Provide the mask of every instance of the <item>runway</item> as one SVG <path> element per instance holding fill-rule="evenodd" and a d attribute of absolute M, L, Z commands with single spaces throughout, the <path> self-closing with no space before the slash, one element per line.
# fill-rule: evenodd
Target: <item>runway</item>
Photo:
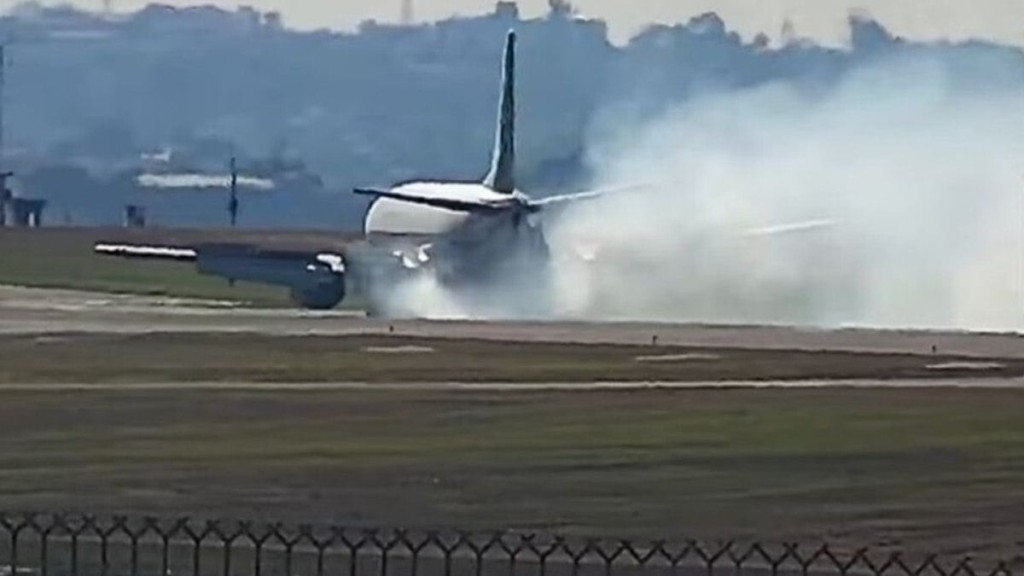
<path fill-rule="evenodd" d="M 364 382 L 190 382 L 128 383 L 123 382 L 83 383 L 0 384 L 0 392 L 163 392 L 170 391 L 305 392 L 358 391 L 395 392 L 593 392 L 724 389 L 820 389 L 824 388 L 845 389 L 867 388 L 920 389 L 1024 390 L 1024 378 L 1000 378 L 956 379 L 833 380 L 807 380 L 785 381 L 759 380 L 699 382 L 688 381 L 640 382 L 546 382 L 542 383 L 520 382 L 398 382 L 394 383 Z"/>
<path fill-rule="evenodd" d="M 620 323 L 395 322 L 394 334 L 533 341 L 636 343 L 646 347 L 623 351 L 618 375 L 602 368 L 572 383 L 568 374 L 515 383 L 515 370 L 485 380 L 488 373 L 468 367 L 522 346 L 473 342 L 412 343 L 370 338 L 369 371 L 349 362 L 337 343 L 314 338 L 301 342 L 191 334 L 138 338 L 118 335 L 166 331 L 245 332 L 259 334 L 388 334 L 391 325 L 351 313 L 240 309 L 220 303 L 0 287 L 0 332 L 28 335 L 3 351 L 4 456 L 13 487 L 7 497 L 11 508 L 178 515 L 200 512 L 221 518 L 247 514 L 306 521 L 339 512 L 372 525 L 406 525 L 426 516 L 440 525 L 570 525 L 588 533 L 670 534 L 681 510 L 705 510 L 699 525 L 713 539 L 741 524 L 749 534 L 817 534 L 834 525 L 855 527 L 845 538 L 872 541 L 893 538 L 885 526 L 860 521 L 910 509 L 898 530 L 916 532 L 927 547 L 973 546 L 973 531 L 964 529 L 963 518 L 984 518 L 977 526 L 995 546 L 1015 542 L 1021 499 L 1021 471 L 1006 465 L 1020 449 L 1022 370 L 999 378 L 945 371 L 929 379 L 892 378 L 883 368 L 860 380 L 812 378 L 786 381 L 763 375 L 774 366 L 815 368 L 793 357 L 769 364 L 745 350 L 658 350 L 651 342 L 719 347 L 890 350 L 927 353 L 899 363 L 925 366 L 1013 364 L 991 356 L 1024 355 L 1024 344 L 1015 336 Z M 614 352 L 583 347 L 575 356 L 547 357 L 532 351 L 507 363 L 590 365 Z M 841 355 L 823 361 L 824 368 L 857 372 L 880 359 Z M 741 369 L 713 382 L 714 368 L 681 382 L 693 364 L 737 366 Z M 929 357 L 933 344 L 988 357 L 983 361 Z M 56 334 L 71 329 L 109 334 L 78 338 Z M 316 348 L 304 356 L 274 353 L 281 348 Z M 822 498 L 838 494 L 841 507 L 821 507 Z M 373 374 L 397 364 L 399 370 L 373 381 Z M 947 502 L 938 515 L 918 506 Z M 350 355 L 367 351 L 360 343 L 348 345 Z"/>
<path fill-rule="evenodd" d="M 294 309 L 240 309 L 229 303 L 128 295 L 111 295 L 71 291 L 3 286 L 0 290 L 0 334 L 40 334 L 60 332 L 140 333 L 151 332 L 246 332 L 279 335 L 311 335 L 394 334 L 438 338 L 464 338 L 518 341 L 627 344 L 650 344 L 654 340 L 661 344 L 710 347 L 905 353 L 931 353 L 934 348 L 938 353 L 980 357 L 1024 358 L 1024 338 L 1014 333 L 985 333 L 909 330 L 839 329 L 832 330 L 778 326 L 741 326 L 624 322 L 595 323 L 583 322 L 497 322 L 409 320 L 389 321 L 367 318 L 360 313 L 349 311 L 314 312 Z"/>

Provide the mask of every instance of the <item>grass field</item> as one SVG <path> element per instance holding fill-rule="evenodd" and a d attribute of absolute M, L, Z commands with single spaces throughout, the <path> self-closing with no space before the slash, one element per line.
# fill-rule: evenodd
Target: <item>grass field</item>
<path fill-rule="evenodd" d="M 938 355 L 880 354 L 739 349 L 701 349 L 666 346 L 638 346 L 535 343 L 448 339 L 441 340 L 393 336 L 275 336 L 246 333 L 156 333 L 136 335 L 92 334 L 0 335 L 0 383 L 164 382 L 221 381 L 251 382 L 322 382 L 326 381 L 407 382 L 495 381 L 504 382 L 680 381 L 832 379 L 944 378 L 970 376 L 1024 376 L 1024 360 L 998 359 L 989 370 L 956 367 L 957 358 Z M 953 370 L 933 368 L 953 362 Z"/>
<path fill-rule="evenodd" d="M 0 498 L 7 508 L 199 515 L 400 526 L 540 529 L 587 535 L 761 539 L 877 546 L 993 557 L 1017 554 L 1024 517 L 1024 395 L 1014 391 L 916 390 L 775 390 L 519 393 L 396 391 L 45 391 L 1 391 L 0 399 Z"/>
<path fill-rule="evenodd" d="M 576 535 L 822 542 L 997 557 L 1016 555 L 1024 519 L 1024 390 L 905 389 L 562 391 L 317 390 L 282 387 L 268 390 L 131 387 L 136 382 L 177 380 L 539 380 L 750 377 L 772 378 L 877 374 L 922 376 L 921 365 L 949 359 L 924 356 L 674 349 L 669 347 L 585 346 L 466 341 L 427 342 L 395 337 L 279 337 L 244 335 L 160 334 L 143 336 L 75 335 L 0 338 L 3 383 L 36 382 L 38 387 L 0 388 L 0 500 L 5 508 L 240 517 L 390 526 L 541 529 Z M 45 384 L 70 380 L 129 384 L 116 389 L 69 389 Z M 701 353 L 697 360 L 644 364 L 635 358 L 650 354 Z M 433 346 L 433 353 L 368 353 L 366 347 Z"/>
<path fill-rule="evenodd" d="M 231 334 L 80 335 L 0 336 L 0 384 L 30 384 L 27 388 L 0 387 L 0 504 L 3 508 L 198 515 L 427 527 L 542 529 L 584 535 L 819 542 L 823 539 L 852 547 L 868 545 L 993 558 L 1020 554 L 1024 529 L 1024 391 L 933 389 L 539 391 L 319 390 L 131 389 L 133 383 L 193 381 L 501 381 L 680 380 L 830 378 L 901 378 L 979 376 L 972 370 L 933 371 L 927 367 L 955 357 L 653 347 L 559 345 L 373 337 L 279 337 Z M 196 274 L 192 266 L 98 258 L 89 251 L 94 239 L 169 242 L 228 239 L 284 247 L 320 244 L 326 237 L 254 233 L 258 238 L 206 232 L 61 229 L 0 230 L 0 283 L 241 300 L 261 305 L 286 305 L 285 291 L 227 283 Z M 71 390 L 51 385 L 60 382 L 129 383 L 122 389 Z M 999 360 L 1005 366 L 979 375 L 1021 376 L 1024 363 Z M 429 346 L 433 352 L 366 351 L 397 346 Z M 644 362 L 638 356 L 686 355 L 670 361 Z"/>
<path fill-rule="evenodd" d="M 338 248 L 350 238 L 329 232 L 248 231 L 196 229 L 49 228 L 21 229 L 0 227 L 0 283 L 35 287 L 66 288 L 105 292 L 145 294 L 243 301 L 256 305 L 291 306 L 286 289 L 241 282 L 232 287 L 222 278 L 200 275 L 190 263 L 130 260 L 98 256 L 91 251 L 95 241 L 135 242 L 160 245 L 187 245 L 202 242 L 241 242 L 276 248 L 315 249 Z"/>

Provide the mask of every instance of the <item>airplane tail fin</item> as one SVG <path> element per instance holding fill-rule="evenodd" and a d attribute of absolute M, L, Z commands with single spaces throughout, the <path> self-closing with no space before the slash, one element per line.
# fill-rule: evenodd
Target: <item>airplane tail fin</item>
<path fill-rule="evenodd" d="M 515 189 L 515 138 L 514 134 L 515 118 L 515 53 L 516 33 L 510 30 L 507 36 L 504 50 L 502 84 L 496 129 L 494 149 L 492 153 L 490 170 L 484 180 L 485 185 L 496 191 L 511 194 Z"/>

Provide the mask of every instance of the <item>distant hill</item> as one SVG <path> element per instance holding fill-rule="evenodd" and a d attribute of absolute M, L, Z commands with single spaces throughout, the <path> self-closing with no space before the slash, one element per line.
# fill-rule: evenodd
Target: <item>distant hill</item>
<path fill-rule="evenodd" d="M 610 44 L 605 22 L 578 18 L 563 7 L 541 18 L 522 20 L 512 3 L 502 2 L 492 14 L 407 27 L 365 23 L 356 33 L 300 32 L 285 28 L 279 15 L 244 8 L 231 12 L 212 7 L 174 8 L 155 4 L 116 20 L 74 9 L 22 5 L 0 20 L 0 37 L 9 38 L 6 104 L 6 152 L 18 174 L 18 193 L 49 198 L 58 213 L 49 220 L 67 219 L 79 224 L 117 222 L 121 205 L 140 196 L 131 179 L 143 164 L 142 155 L 170 149 L 197 170 L 222 173 L 232 152 L 250 165 L 299 160 L 301 175 L 274 192 L 242 204 L 242 225 L 303 225 L 357 228 L 363 201 L 346 193 L 353 185 L 379 185 L 423 174 L 464 178 L 482 176 L 490 149 L 502 35 L 511 26 L 520 31 L 520 176 L 529 186 L 545 190 L 585 187 L 588 173 L 583 139 L 603 114 L 624 106 L 640 120 L 705 89 L 726 90 L 785 79 L 806 90 L 824 90 L 859 62 L 900 54 L 925 54 L 958 68 L 970 82 L 1021 81 L 985 75 L 978 61 L 1023 60 L 1018 49 L 981 42 L 919 44 L 902 41 L 868 18 L 851 18 L 852 45 L 849 50 L 826 49 L 796 39 L 781 48 L 769 48 L 762 38 L 745 44 L 717 15 L 707 14 L 682 25 L 649 27 L 620 49 Z M 209 191 L 190 195 L 143 195 L 156 217 L 169 224 L 223 223 L 224 196 Z"/>

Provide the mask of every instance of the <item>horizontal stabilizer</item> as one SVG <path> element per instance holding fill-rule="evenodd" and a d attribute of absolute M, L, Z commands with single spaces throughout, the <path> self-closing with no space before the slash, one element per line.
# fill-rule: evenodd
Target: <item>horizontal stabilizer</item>
<path fill-rule="evenodd" d="M 398 190 L 390 190 L 357 188 L 353 191 L 357 194 L 389 198 L 407 202 L 416 203 L 449 210 L 464 212 L 492 212 L 507 209 L 510 205 L 513 199 L 505 200 L 499 202 L 480 200 L 469 198 L 457 198 L 440 195 L 430 195 Z"/>
<path fill-rule="evenodd" d="M 105 255 L 132 258 L 142 258 L 163 259 L 187 261 L 194 261 L 197 257 L 196 249 L 185 247 L 157 246 L 108 243 L 96 243 L 94 247 L 94 252 Z"/>

